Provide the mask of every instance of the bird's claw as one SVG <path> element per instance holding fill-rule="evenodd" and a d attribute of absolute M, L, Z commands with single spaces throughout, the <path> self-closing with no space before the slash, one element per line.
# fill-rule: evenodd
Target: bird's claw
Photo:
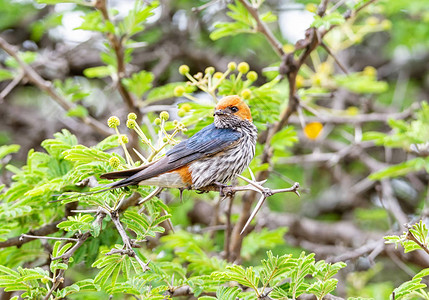
<path fill-rule="evenodd" d="M 214 185 L 219 188 L 219 193 L 221 197 L 223 197 L 232 196 L 234 193 L 232 186 L 230 186 L 217 182 L 215 182 Z"/>

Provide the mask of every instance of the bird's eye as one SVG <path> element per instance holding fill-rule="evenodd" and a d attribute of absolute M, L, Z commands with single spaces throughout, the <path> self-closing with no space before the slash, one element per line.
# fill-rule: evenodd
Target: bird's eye
<path fill-rule="evenodd" d="M 238 111 L 239 110 L 236 106 L 232 106 L 234 107 L 231 107 L 231 111 L 234 113 Z"/>

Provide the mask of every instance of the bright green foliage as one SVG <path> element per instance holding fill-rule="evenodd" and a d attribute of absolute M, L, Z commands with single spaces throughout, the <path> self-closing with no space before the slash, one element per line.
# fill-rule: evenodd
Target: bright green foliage
<path fill-rule="evenodd" d="M 400 236 L 386 236 L 385 239 L 387 240 L 386 243 L 394 243 L 397 247 L 400 243 L 404 248 L 405 253 L 423 248 L 420 246 L 422 245 L 427 248 L 429 244 L 428 230 L 426 224 L 423 223 L 423 221 L 419 221 L 419 222 L 415 224 L 410 228 L 409 227 L 409 232 L 405 232 Z M 411 235 L 419 242 L 417 244 L 411 237 Z"/>
<path fill-rule="evenodd" d="M 11 269 L 4 266 L 0 265 L 0 274 L 2 274 L 0 277 L 0 286 L 6 290 L 4 291 L 21 291 L 24 293 L 20 296 L 32 299 L 38 299 L 38 297 L 43 297 L 47 291 L 43 284 L 49 281 L 49 272 L 40 268 L 25 269 L 20 267 L 17 268 L 17 272 Z"/>
<path fill-rule="evenodd" d="M 80 235 L 84 232 L 89 231 L 91 228 L 91 223 L 94 219 L 94 217 L 90 215 L 87 214 L 83 215 L 80 214 L 76 216 L 69 216 L 67 221 L 64 221 L 58 224 L 57 227 L 63 230 L 71 232 L 78 232 Z"/>
<path fill-rule="evenodd" d="M 169 219 L 172 216 L 168 215 L 161 216 L 157 213 L 150 216 L 150 219 L 146 216 L 133 211 L 126 211 L 121 221 L 127 225 L 128 229 L 132 230 L 136 235 L 136 240 L 143 240 L 146 236 L 155 237 L 157 233 L 162 233 L 166 230 L 162 227 L 159 224 Z"/>
<path fill-rule="evenodd" d="M 321 299 L 336 288 L 337 280 L 330 278 L 346 265 L 343 262 L 332 265 L 321 261 L 315 264 L 314 254 L 306 255 L 302 253 L 299 258 L 293 258 L 292 255 L 274 256 L 269 250 L 267 253 L 268 258 L 262 261 L 262 266 L 257 268 L 258 273 L 251 267 L 245 268 L 239 265 L 227 266 L 226 271 L 211 273 L 213 278 L 222 282 L 234 281 L 253 290 L 252 295 L 259 297 L 264 296 L 268 287 L 274 289 L 270 294 L 271 299 L 284 299 L 295 298 L 304 293 L 312 293 Z M 318 280 L 313 283 L 309 280 L 309 275 Z M 290 283 L 285 283 L 287 278 L 290 278 Z"/>
<path fill-rule="evenodd" d="M 317 28 L 318 28 L 322 26 L 326 28 L 328 28 L 334 25 L 340 25 L 344 23 L 345 21 L 343 15 L 338 12 L 335 12 L 321 17 L 317 15 L 314 16 L 314 21 L 311 25 Z"/>
<path fill-rule="evenodd" d="M 368 93 L 376 93 L 376 94 L 384 92 L 388 89 L 388 84 L 383 81 L 377 81 L 373 76 L 369 76 L 362 73 L 361 71 L 357 73 L 353 73 L 348 75 L 339 75 L 335 77 L 335 81 L 339 86 L 343 87 L 352 92 L 361 94 Z"/>
<path fill-rule="evenodd" d="M 370 179 L 377 180 L 388 177 L 394 177 L 401 176 L 406 174 L 424 169 L 429 173 L 429 158 L 427 158 L 429 134 L 429 105 L 422 101 L 422 107 L 416 114 L 416 118 L 410 122 L 407 122 L 403 120 L 389 120 L 389 124 L 393 130 L 393 134 L 386 134 L 378 132 L 369 132 L 364 135 L 365 140 L 374 140 L 376 144 L 394 148 L 402 148 L 408 151 L 412 151 L 418 155 L 423 157 L 412 158 L 404 162 L 387 168 L 372 174 L 371 173 Z"/>
<path fill-rule="evenodd" d="M 139 71 L 141 72 L 135 73 L 133 74 L 131 78 L 126 78 L 122 81 L 128 89 L 129 91 L 133 92 L 136 96 L 140 98 L 147 91 L 152 87 L 152 82 L 154 78 L 153 74 L 149 72 L 143 71 Z"/>
<path fill-rule="evenodd" d="M 52 252 L 52 257 L 55 258 L 60 257 L 60 256 L 65 254 L 73 245 L 72 243 L 66 243 L 65 245 L 61 246 L 62 242 L 58 241 L 54 244 Z M 62 260 L 56 259 L 55 259 L 51 261 L 50 268 L 51 272 L 54 273 L 59 270 L 66 270 L 68 269 L 68 265 L 67 263 L 63 263 Z M 72 259 L 72 257 L 70 261 L 71 263 Z"/>
<path fill-rule="evenodd" d="M 427 268 L 422 270 L 417 274 L 409 281 L 405 282 L 395 289 L 393 292 L 395 296 L 394 298 L 395 300 L 400 299 L 414 299 L 414 297 L 419 297 L 419 299 L 429 299 L 429 293 L 423 289 L 427 287 L 427 285 L 421 282 L 423 278 L 429 275 L 429 268 Z"/>
<path fill-rule="evenodd" d="M 255 33 L 257 24 L 255 20 L 244 6 L 240 2 L 236 0 L 233 4 L 228 4 L 228 8 L 231 10 L 226 14 L 236 22 L 219 23 L 215 25 L 216 30 L 213 31 L 210 36 L 212 40 L 216 40 L 226 36 L 239 34 L 240 33 Z M 265 13 L 260 15 L 261 20 L 268 23 L 276 21 L 277 17 L 269 11 Z M 260 5 L 264 1 L 259 1 Z"/>

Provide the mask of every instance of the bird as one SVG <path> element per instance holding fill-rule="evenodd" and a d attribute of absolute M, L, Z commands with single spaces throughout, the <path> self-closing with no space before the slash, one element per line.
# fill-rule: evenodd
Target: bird
<path fill-rule="evenodd" d="M 254 156 L 257 137 L 257 129 L 253 122 L 249 106 L 238 95 L 230 95 L 219 100 L 214 111 L 214 122 L 200 130 L 188 139 L 182 141 L 166 152 L 165 156 L 151 163 L 135 168 L 102 174 L 99 178 L 106 179 L 122 179 L 108 185 L 109 189 L 114 189 L 136 185 L 148 185 L 166 188 L 190 189 L 203 191 L 210 186 L 222 187 L 242 173 L 249 165 Z"/>

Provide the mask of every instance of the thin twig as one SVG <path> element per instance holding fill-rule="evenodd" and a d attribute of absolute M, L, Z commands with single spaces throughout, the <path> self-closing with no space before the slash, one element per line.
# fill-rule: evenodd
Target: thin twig
<path fill-rule="evenodd" d="M 131 240 L 127 234 L 122 224 L 119 219 L 119 216 L 118 211 L 114 211 L 110 213 L 110 214 L 112 221 L 114 224 L 124 243 L 125 249 L 128 253 L 124 253 L 131 257 L 134 257 L 142 268 L 143 272 L 150 270 L 148 266 L 149 262 L 145 263 L 143 262 L 134 250 L 132 246 L 133 244 Z"/>
<path fill-rule="evenodd" d="M 266 37 L 268 41 L 271 45 L 276 53 L 281 57 L 285 55 L 282 45 L 277 39 L 268 27 L 261 19 L 256 8 L 251 5 L 247 0 L 239 0 L 240 3 L 242 3 L 252 16 L 255 20 L 257 24 L 257 28 L 256 29 Z"/>
<path fill-rule="evenodd" d="M 23 234 L 21 236 L 22 240 L 23 238 L 38 239 L 43 239 L 58 240 L 74 242 L 78 242 L 79 240 L 75 238 L 71 238 L 55 237 L 43 236 L 39 236 Z"/>
<path fill-rule="evenodd" d="M 21 81 L 24 77 L 24 72 L 21 71 L 17 76 L 15 76 L 13 80 L 1 91 L 0 96 L 0 103 L 2 103 L 6 97 Z"/>

